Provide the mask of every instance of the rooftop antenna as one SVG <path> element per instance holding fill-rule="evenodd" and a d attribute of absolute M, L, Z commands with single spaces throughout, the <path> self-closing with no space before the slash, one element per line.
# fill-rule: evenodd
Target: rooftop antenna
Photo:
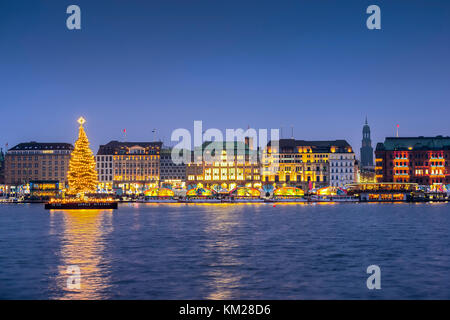
<path fill-rule="evenodd" d="M 294 139 L 294 128 L 292 124 L 291 127 L 291 139 Z"/>
<path fill-rule="evenodd" d="M 399 135 L 399 124 L 397 124 L 396 127 L 396 136 L 398 139 Z"/>
<path fill-rule="evenodd" d="M 124 138 L 124 142 L 126 142 L 126 129 L 123 129 Z"/>
<path fill-rule="evenodd" d="M 365 123 L 367 126 L 368 124 L 367 115 L 366 114 Z"/>
<path fill-rule="evenodd" d="M 283 139 L 283 128 L 284 127 L 280 126 L 280 139 Z"/>
<path fill-rule="evenodd" d="M 153 139 L 156 143 L 156 131 L 155 127 L 152 131 L 152 132 L 154 135 L 154 139 Z"/>

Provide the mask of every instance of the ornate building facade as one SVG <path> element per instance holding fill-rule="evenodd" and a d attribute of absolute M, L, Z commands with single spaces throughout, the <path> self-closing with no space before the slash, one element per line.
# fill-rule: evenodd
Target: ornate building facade
<path fill-rule="evenodd" d="M 99 177 L 99 189 L 103 192 L 109 192 L 116 191 L 119 193 L 141 193 L 147 189 L 159 185 L 160 165 L 160 154 L 162 142 L 126 142 L 112 141 L 107 144 L 100 146 L 96 156 L 96 164 Z"/>
<path fill-rule="evenodd" d="M 408 137 L 396 138 L 392 137 L 386 138 L 384 143 L 378 143 L 375 151 L 376 157 L 376 171 L 377 181 L 382 182 L 404 182 L 417 183 L 421 185 L 431 185 L 437 183 L 450 184 L 450 137 L 437 136 L 435 137 Z"/>
<path fill-rule="evenodd" d="M 354 182 L 355 176 L 355 155 L 350 145 L 344 140 L 322 141 L 310 141 L 290 139 L 281 139 L 276 143 L 270 142 L 264 151 L 262 159 L 262 175 L 263 183 L 273 183 L 277 185 L 284 185 L 282 184 L 297 186 L 304 190 L 329 186 L 329 185 L 342 186 L 348 183 Z"/>
<path fill-rule="evenodd" d="M 207 187 L 214 188 L 219 185 L 221 188 L 230 190 L 238 186 L 246 186 L 261 187 L 260 167 L 260 163 L 257 151 L 250 148 L 248 143 L 238 142 L 234 142 L 206 142 L 192 153 L 192 161 L 186 167 L 187 184 L 192 185 L 201 184 Z"/>
<path fill-rule="evenodd" d="M 349 145 L 340 145 L 342 146 L 335 147 L 329 155 L 330 175 L 330 185 L 335 187 L 339 187 L 343 188 L 348 184 L 354 183 L 356 181 L 357 173 L 357 167 L 355 155 Z"/>

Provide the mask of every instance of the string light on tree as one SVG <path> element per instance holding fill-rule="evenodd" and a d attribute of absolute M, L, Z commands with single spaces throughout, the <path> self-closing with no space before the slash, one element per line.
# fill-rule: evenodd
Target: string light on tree
<path fill-rule="evenodd" d="M 89 146 L 89 141 L 82 125 L 87 121 L 82 117 L 78 118 L 79 128 L 79 133 L 77 141 L 75 143 L 75 147 L 72 153 L 69 165 L 68 178 L 69 185 L 68 194 L 76 194 L 83 198 L 86 193 L 95 193 L 98 182 L 96 167 L 94 156 Z"/>

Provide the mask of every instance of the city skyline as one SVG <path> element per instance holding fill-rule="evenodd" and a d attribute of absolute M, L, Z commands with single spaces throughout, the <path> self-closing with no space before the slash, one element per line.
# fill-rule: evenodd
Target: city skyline
<path fill-rule="evenodd" d="M 112 140 L 124 140 L 123 129 L 127 130 L 127 141 L 152 141 L 155 137 L 168 144 L 172 130 L 179 128 L 191 129 L 194 120 L 203 120 L 205 128 L 283 128 L 283 138 L 290 138 L 293 125 L 295 138 L 309 140 L 347 139 L 359 156 L 362 128 L 366 116 L 371 127 L 373 148 L 387 136 L 395 136 L 396 125 L 400 123 L 400 136 L 425 136 L 450 135 L 446 120 L 450 114 L 449 102 L 450 64 L 447 58 L 450 48 L 447 36 L 450 26 L 450 4 L 444 3 L 428 4 L 422 0 L 405 5 L 399 2 L 381 2 L 382 30 L 368 30 L 365 26 L 367 1 L 351 1 L 344 6 L 331 2 L 324 6 L 301 1 L 273 7 L 270 2 L 258 2 L 257 11 L 252 3 L 199 1 L 192 3 L 129 3 L 126 7 L 108 2 L 77 1 L 82 13 L 82 30 L 70 31 L 65 26 L 67 4 L 50 1 L 44 6 L 38 3 L 2 3 L 0 13 L 1 46 L 0 55 L 3 118 L 1 147 L 34 140 L 41 142 L 74 142 L 75 119 L 82 115 L 88 119 L 86 129 L 90 136 L 93 150 Z"/>
<path fill-rule="evenodd" d="M 450 262 L 450 106 L 450 0 L 189 0 L 37 0 L 0 0 L 0 300 L 146 300 L 147 312 L 182 319 L 262 318 L 283 319 L 282 314 L 303 314 L 305 301 L 333 300 L 333 312 L 345 300 L 450 300 L 448 285 Z"/>
<path fill-rule="evenodd" d="M 127 137 L 123 130 L 121 136 L 116 139 L 109 138 L 104 142 L 94 145 L 90 142 L 90 146 L 95 155 L 106 144 L 114 142 L 127 143 L 161 142 L 163 147 L 167 147 L 171 148 L 178 144 L 182 140 L 168 141 L 157 137 L 153 132 L 151 133 L 152 137 L 134 139 L 134 140 L 127 139 Z M 293 127 L 289 127 L 288 133 L 282 130 L 286 128 L 280 128 L 280 135 L 279 140 L 287 140 L 291 139 L 296 140 L 321 141 L 340 140 L 351 141 L 357 139 L 339 136 L 331 137 L 328 139 L 315 139 L 317 138 L 306 139 L 296 136 Z M 24 140 L 13 144 L 7 143 L 8 144 L 0 147 L 5 153 L 15 147 L 21 144 L 34 143 L 34 142 L 46 144 L 47 143 L 53 143 L 74 144 L 74 141 L 61 141 L 54 136 L 53 140 L 44 141 L 33 139 Z M 448 137 L 447 135 L 439 134 L 432 136 L 417 135 L 405 136 L 398 134 L 398 125 L 394 127 L 395 133 L 384 137 L 379 141 L 371 140 L 373 156 L 375 155 L 374 151 L 377 144 L 382 143 L 387 139 L 394 138 L 403 138 L 426 137 L 430 138 L 439 137 Z M 356 146 L 350 144 L 359 161 L 362 154 L 358 146 L 362 146 L 362 139 L 364 139 L 364 134 L 362 130 L 359 142 Z M 228 141 L 226 138 L 224 132 L 222 140 L 203 139 L 202 142 L 219 141 Z M 367 122 L 367 117 L 364 124 L 361 128 L 370 127 L 370 123 Z M 193 147 L 195 138 L 191 137 L 192 147 Z M 243 131 L 250 129 L 255 129 L 253 128 L 244 128 Z M 209 129 L 217 129 L 215 128 L 206 128 L 204 132 Z M 268 143 L 272 141 L 269 136 Z M 193 152 L 193 148 L 187 148 Z M 193 129 L 191 133 L 193 135 L 194 131 Z M 236 136 L 235 139 L 239 139 Z"/>

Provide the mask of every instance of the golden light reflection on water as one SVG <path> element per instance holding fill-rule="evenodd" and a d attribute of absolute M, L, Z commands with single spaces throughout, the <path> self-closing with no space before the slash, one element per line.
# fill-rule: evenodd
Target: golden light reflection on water
<path fill-rule="evenodd" d="M 112 230 L 112 210 L 73 210 L 53 211 L 49 214 L 53 216 L 59 214 L 63 215 L 63 233 L 61 241 L 60 258 L 60 264 L 58 267 L 58 274 L 55 280 L 59 293 L 54 299 L 98 299 L 105 298 L 104 293 L 110 284 L 108 272 L 109 265 L 104 256 L 105 242 L 105 238 Z M 68 288 L 67 281 L 71 275 L 68 272 L 68 266 L 78 266 L 80 269 L 80 289 L 72 288 Z"/>
<path fill-rule="evenodd" d="M 233 233 L 233 229 L 237 228 L 240 222 L 238 220 L 237 215 L 233 213 L 232 207 L 226 205 L 216 208 L 219 210 L 212 212 L 207 216 L 208 218 L 204 231 L 210 240 L 206 244 L 205 250 L 207 255 L 212 255 L 217 258 L 209 267 L 205 275 L 210 279 L 212 290 L 205 298 L 208 299 L 229 299 L 233 298 L 232 294 L 240 284 L 242 277 L 233 271 L 237 269 L 232 267 L 242 267 L 243 263 L 235 253 L 240 244 L 236 237 L 227 236 Z"/>

